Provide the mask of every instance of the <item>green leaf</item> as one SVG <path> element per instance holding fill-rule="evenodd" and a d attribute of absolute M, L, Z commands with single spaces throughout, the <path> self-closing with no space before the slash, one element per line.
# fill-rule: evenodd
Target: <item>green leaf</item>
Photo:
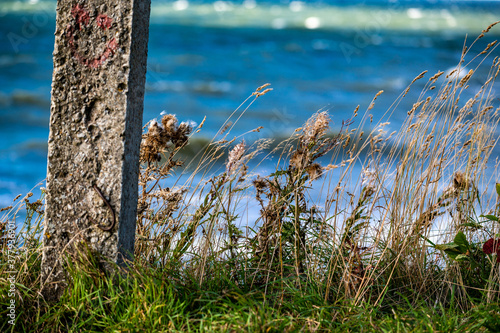
<path fill-rule="evenodd" d="M 270 177 L 280 176 L 282 175 L 286 175 L 288 171 L 284 170 L 279 170 L 275 172 L 271 174 L 270 173 Z"/>
<path fill-rule="evenodd" d="M 483 228 L 483 226 L 478 223 L 474 222 L 467 222 L 469 223 L 465 223 L 461 226 L 477 229 Z"/>
<path fill-rule="evenodd" d="M 436 248 L 436 244 L 435 244 L 426 237 L 422 235 L 420 235 L 420 237 L 427 241 L 429 243 L 430 243 L 432 247 Z"/>
<path fill-rule="evenodd" d="M 480 217 L 482 217 L 486 218 L 491 221 L 495 221 L 498 222 L 500 221 L 499 218 L 493 215 L 480 215 Z"/>
<path fill-rule="evenodd" d="M 462 252 L 459 245 L 453 242 L 453 243 L 444 244 L 440 244 L 435 246 L 436 249 L 444 251 L 445 253 L 450 259 L 457 260 L 456 258 L 459 256 L 464 256 L 464 252 Z"/>
<path fill-rule="evenodd" d="M 460 254 L 458 255 L 454 258 L 454 259 L 458 261 L 470 261 L 470 257 L 464 254 Z"/>
<path fill-rule="evenodd" d="M 363 222 L 356 224 L 353 228 L 352 226 L 352 231 L 353 231 L 357 232 L 363 229 L 370 224 L 368 223 L 370 222 Z"/>
<path fill-rule="evenodd" d="M 461 253 L 465 254 L 468 250 L 470 247 L 469 242 L 468 242 L 464 233 L 460 231 L 461 232 L 458 232 L 454 239 L 454 243 L 458 245 L 461 252 Z"/>
<path fill-rule="evenodd" d="M 435 248 L 439 250 L 446 251 L 453 251 L 457 253 L 457 254 L 461 253 L 457 244 L 453 243 L 450 243 L 446 244 L 441 244 L 435 245 Z"/>
<path fill-rule="evenodd" d="M 500 196 L 500 183 L 496 183 L 496 191 L 498 196 Z"/>
<path fill-rule="evenodd" d="M 445 251 L 444 251 L 448 256 L 450 258 L 454 260 L 455 260 L 458 255 L 462 255 L 458 252 L 455 252 L 447 250 Z"/>

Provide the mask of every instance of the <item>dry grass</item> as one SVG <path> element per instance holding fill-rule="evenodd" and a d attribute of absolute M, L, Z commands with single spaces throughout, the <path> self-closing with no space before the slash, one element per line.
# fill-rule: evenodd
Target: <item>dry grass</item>
<path fill-rule="evenodd" d="M 313 294 L 329 305 L 348 301 L 352 306 L 367 302 L 374 306 L 390 306 L 408 301 L 448 304 L 468 308 L 478 303 L 494 303 L 500 300 L 500 271 L 495 256 L 482 253 L 482 244 L 499 233 L 499 226 L 490 216 L 500 217 L 500 201 L 494 190 L 497 173 L 490 170 L 492 154 L 498 142 L 499 109 L 494 87 L 500 68 L 500 59 L 491 57 L 497 46 L 492 42 L 474 56 L 471 52 L 481 36 L 465 49 L 456 70 L 446 75 L 441 71 L 428 78 L 426 71 L 417 76 L 386 113 L 386 118 L 374 123 L 370 113 L 380 92 L 376 95 L 363 116 L 359 116 L 357 107 L 350 119 L 345 119 L 339 132 L 333 135 L 328 132 L 333 121 L 324 110 L 315 114 L 289 138 L 271 148 L 271 140 L 260 140 L 248 146 L 242 136 L 228 139 L 232 128 L 254 101 L 270 91 L 267 85 L 258 88 L 231 116 L 214 139 L 189 163 L 182 162 L 178 154 L 203 127 L 180 122 L 172 115 L 163 115 L 160 122 L 152 121 L 145 128 L 141 152 L 140 194 L 135 256 L 136 264 L 157 268 L 176 281 L 209 287 L 221 279 L 244 290 L 263 292 L 265 301 L 282 308 L 295 299 Z M 31 238 L 17 242 L 29 255 L 19 273 L 26 276 L 18 281 L 28 290 L 38 290 L 38 276 L 30 272 L 28 263 L 39 261 L 40 206 L 26 202 L 30 215 L 25 226 Z M 457 242 L 459 232 L 467 238 L 467 250 L 460 259 L 448 255 L 441 244 Z M 410 88 L 424 81 L 421 96 L 410 110 L 397 109 Z M 408 113 L 402 127 L 391 133 L 386 133 L 391 115 L 395 111 Z M 260 163 L 249 163 L 262 156 L 276 160 L 276 170 L 271 174 L 258 173 Z M 481 89 L 470 94 L 468 82 L 473 79 L 482 81 Z M 476 77 L 479 68 L 490 62 L 491 66 L 487 77 Z M 0 222 L 5 225 L 13 213 L 12 209 Z"/>
<path fill-rule="evenodd" d="M 306 291 L 309 283 L 328 301 L 351 299 L 355 304 L 368 301 L 379 304 L 389 295 L 411 293 L 442 302 L 458 295 L 463 306 L 470 304 L 467 297 L 481 290 L 489 301 L 498 301 L 498 267 L 492 258 L 481 260 L 490 277 L 469 274 L 471 263 L 450 260 L 431 244 L 452 242 L 457 232 L 462 231 L 475 249 L 498 231 L 498 225 L 486 223 L 470 228 L 471 219 L 478 222 L 481 214 L 498 214 L 498 204 L 493 193 L 494 179 L 485 179 L 485 173 L 498 138 L 496 134 L 499 119 L 493 89 L 500 67 L 499 60 L 491 55 L 497 46 L 492 42 L 471 59 L 470 50 L 479 38 L 464 50 L 456 70 L 446 75 L 440 71 L 426 80 L 421 94 L 400 129 L 389 134 L 385 131 L 390 123 L 382 120 L 375 124 L 369 113 L 381 91 L 376 95 L 357 125 L 358 107 L 352 117 L 342 122 L 342 128 L 335 136 L 327 135 L 331 120 L 327 112 L 318 112 L 288 139 L 280 143 L 271 151 L 267 151 L 268 142 L 258 142 L 249 148 L 238 138 L 227 140 L 231 127 L 224 123 L 218 139 L 213 138 L 185 185 L 162 189 L 159 179 L 181 164 L 174 157 L 181 145 L 172 141 L 168 146 L 159 140 L 153 151 L 164 153 L 162 160 L 149 161 L 142 174 L 143 201 L 149 204 L 138 230 L 139 240 L 136 255 L 152 262 L 178 261 L 201 282 L 216 275 L 213 269 L 227 268 L 238 285 L 265 286 L 266 292 L 286 298 L 287 286 Z M 263 151 L 277 159 L 276 172 L 266 176 L 248 170 L 249 161 Z M 463 100 L 468 93 L 468 83 L 489 59 L 492 66 L 480 90 L 473 97 Z M 427 73 L 423 72 L 415 78 L 387 113 L 388 120 L 399 104 L 413 85 L 425 80 Z M 148 141 L 158 130 L 154 122 L 146 133 L 143 148 L 148 149 Z M 226 169 L 217 173 L 216 162 L 228 155 Z M 162 120 L 164 127 L 173 118 L 167 114 Z M 262 95 L 260 87 L 251 97 L 256 98 Z M 368 127 L 374 128 L 367 135 L 362 130 Z M 261 216 L 249 222 L 248 217 L 257 215 Z M 159 203 L 152 210 L 151 202 Z"/>

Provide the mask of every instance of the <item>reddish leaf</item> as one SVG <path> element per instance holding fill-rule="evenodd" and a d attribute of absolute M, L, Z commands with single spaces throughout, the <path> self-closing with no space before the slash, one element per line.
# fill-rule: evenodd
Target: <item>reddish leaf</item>
<path fill-rule="evenodd" d="M 495 240 L 494 238 L 491 238 L 485 242 L 483 246 L 483 252 L 486 254 L 492 254 L 496 252 L 499 252 L 500 254 L 500 239 Z"/>

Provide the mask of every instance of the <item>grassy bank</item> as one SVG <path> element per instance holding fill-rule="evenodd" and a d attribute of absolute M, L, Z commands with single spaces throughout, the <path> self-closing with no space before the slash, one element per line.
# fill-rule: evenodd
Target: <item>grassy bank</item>
<path fill-rule="evenodd" d="M 270 86 L 259 87 L 235 112 L 215 138 L 202 148 L 192 160 L 183 160 L 183 152 L 201 129 L 167 114 L 145 126 L 141 150 L 141 165 L 135 258 L 126 269 L 116 267 L 114 273 L 102 270 L 104 259 L 86 246 L 87 240 L 75 238 L 81 252 L 66 259 L 70 285 L 58 304 L 47 304 L 39 297 L 42 244 L 43 199 L 19 198 L 3 212 L 0 272 L 1 303 L 0 324 L 1 331 L 252 331 L 256 332 L 311 331 L 384 331 L 391 332 L 500 331 L 500 253 L 499 238 L 500 194 L 494 152 L 498 152 L 498 96 L 494 93 L 500 62 L 494 55 L 496 44 L 481 45 L 481 36 L 465 48 L 455 72 L 420 73 L 379 122 L 370 115 L 380 91 L 362 116 L 358 106 L 349 119 L 334 119 L 324 110 L 315 114 L 288 139 L 274 143 L 266 138 L 247 145 L 243 136 L 232 138 L 231 126 L 258 98 L 272 98 Z M 416 85 L 423 91 L 411 110 L 398 110 L 399 101 Z M 392 113 L 406 113 L 402 128 L 389 132 Z M 27 218 L 15 234 L 10 231 L 19 209 L 27 209 Z M 257 166 L 266 158 L 276 161 L 274 172 L 263 174 Z M 9 323 L 10 300 L 15 299 L 15 327 Z M 482 85 L 469 88 L 471 80 L 481 80 Z M 490 69 L 484 77 L 477 74 L 487 65 Z M 329 132 L 334 122 L 340 131 Z M 8 255 L 18 248 L 15 259 Z"/>

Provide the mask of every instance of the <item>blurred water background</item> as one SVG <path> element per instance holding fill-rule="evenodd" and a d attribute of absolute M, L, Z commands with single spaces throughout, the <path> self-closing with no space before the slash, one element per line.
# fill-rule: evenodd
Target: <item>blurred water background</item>
<path fill-rule="evenodd" d="M 153 0 L 151 18 L 144 122 L 159 117 L 161 112 L 175 113 L 181 121 L 190 120 L 200 123 L 206 115 L 207 119 L 199 138 L 211 138 L 236 107 L 259 86 L 267 82 L 271 83 L 274 90 L 254 103 L 233 130 L 232 135 L 239 135 L 259 126 L 264 126 L 263 130 L 248 137 L 249 141 L 261 137 L 285 137 L 319 109 L 330 110 L 335 127 L 340 127 L 342 120 L 349 118 L 358 103 L 364 111 L 378 90 L 385 90 L 372 111 L 375 119 L 382 116 L 395 99 L 420 72 L 427 69 L 431 73 L 453 69 L 459 61 L 466 34 L 471 41 L 487 26 L 500 18 L 500 1 L 372 1 L 330 0 L 301 2 L 284 0 L 206 1 L 175 1 Z M 56 0 L 0 0 L 0 207 L 8 206 L 17 194 L 25 193 L 45 178 L 49 117 Z M 419 89 L 413 89 L 396 110 L 388 130 L 397 129 L 420 93 Z M 496 28 L 480 42 L 483 46 L 499 36 L 500 29 Z M 472 80 L 469 89 L 473 95 L 482 82 Z M 489 68 L 488 64 L 482 68 L 484 78 Z M 269 161 L 261 167 L 272 167 Z"/>

